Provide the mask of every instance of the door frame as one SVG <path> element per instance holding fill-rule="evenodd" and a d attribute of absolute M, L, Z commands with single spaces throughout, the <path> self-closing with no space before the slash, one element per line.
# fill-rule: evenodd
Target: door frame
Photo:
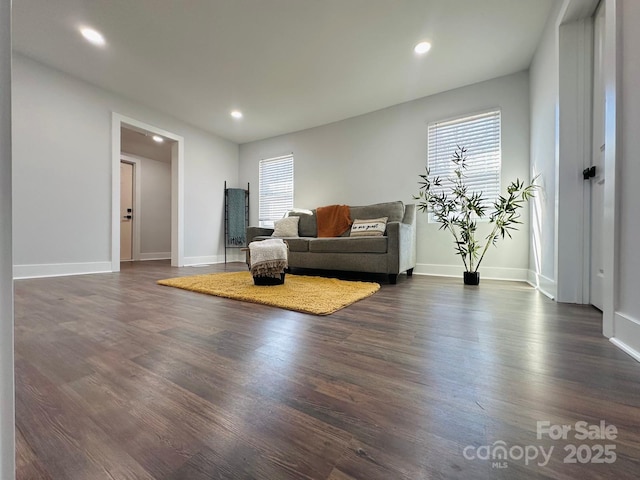
<path fill-rule="evenodd" d="M 141 186 L 141 177 L 140 160 L 128 154 L 121 154 L 121 163 L 133 164 L 133 206 L 134 214 L 132 220 L 132 257 L 131 261 L 140 261 L 140 223 L 138 220 L 140 213 L 141 202 L 139 194 Z"/>
<path fill-rule="evenodd" d="M 147 131 L 164 137 L 174 141 L 172 147 L 171 170 L 171 265 L 179 267 L 184 266 L 184 137 L 154 126 L 112 111 L 112 237 L 111 244 L 112 272 L 120 272 L 120 162 L 122 157 L 121 148 L 121 127 L 127 127 Z"/>
<path fill-rule="evenodd" d="M 618 305 L 619 259 L 619 199 L 618 186 L 619 169 L 617 160 L 620 131 L 617 127 L 621 119 L 620 83 L 622 78 L 621 71 L 621 63 L 622 44 L 621 40 L 622 10 L 620 0 L 601 0 L 606 2 L 604 52 L 605 118 L 605 150 L 604 165 L 606 178 L 604 191 L 603 248 L 603 267 L 608 276 L 603 283 L 603 334 L 609 338 L 615 337 L 614 323 Z"/>
<path fill-rule="evenodd" d="M 558 97 L 556 179 L 556 229 L 555 233 L 556 301 L 581 304 L 588 302 L 589 292 L 588 275 L 590 258 L 586 257 L 590 250 L 589 205 L 589 187 L 582 178 L 581 172 L 591 162 L 592 124 L 591 119 L 592 99 L 593 20 L 590 15 L 580 18 L 565 17 L 558 28 L 558 83 L 559 93 Z"/>
<path fill-rule="evenodd" d="M 592 197 L 594 185 L 594 179 L 584 181 L 585 186 L 584 223 L 585 227 L 584 236 L 584 273 L 583 278 L 584 304 L 589 304 L 599 309 L 604 308 L 604 302 L 598 307 L 593 302 L 593 272 L 592 257 L 593 237 L 592 233 L 593 209 Z M 595 146 L 593 142 L 595 117 L 594 112 L 595 105 L 596 73 L 597 66 L 595 60 L 596 52 L 595 47 L 598 40 L 596 33 L 596 25 L 597 17 L 601 9 L 605 7 L 605 15 L 602 30 L 603 45 L 601 62 L 602 68 L 602 90 L 606 88 L 605 72 L 606 46 L 606 16 L 607 0 L 601 0 L 596 7 L 591 19 L 593 33 L 592 38 L 592 66 L 591 77 L 592 81 L 591 100 L 591 131 L 589 138 L 591 145 L 590 157 L 585 160 L 584 168 L 590 168 L 594 163 Z M 600 242 L 600 248 L 604 250 L 604 213 L 601 225 L 602 231 Z M 601 169 L 606 177 L 607 171 L 603 158 Z M 606 124 L 606 111 L 603 110 L 601 120 Z M 604 286 L 605 282 L 603 278 L 602 285 L 601 299 L 604 295 Z M 606 146 L 606 132 L 603 140 Z M 603 211 L 604 209 L 604 197 L 603 199 Z"/>

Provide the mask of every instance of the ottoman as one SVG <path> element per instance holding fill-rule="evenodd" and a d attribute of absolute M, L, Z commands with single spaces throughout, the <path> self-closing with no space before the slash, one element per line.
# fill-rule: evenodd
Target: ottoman
<path fill-rule="evenodd" d="M 249 268 L 254 280 L 254 285 L 278 285 L 284 283 L 285 275 L 285 271 L 288 266 L 288 245 L 281 239 L 267 239 L 262 241 L 252 242 L 249 245 Z"/>

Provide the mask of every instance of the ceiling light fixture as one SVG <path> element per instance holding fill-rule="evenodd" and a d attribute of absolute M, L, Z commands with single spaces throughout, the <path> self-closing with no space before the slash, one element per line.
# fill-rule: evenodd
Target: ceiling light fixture
<path fill-rule="evenodd" d="M 158 143 L 162 143 L 164 141 L 163 137 L 162 137 L 158 135 L 153 135 L 152 139 L 156 142 Z"/>
<path fill-rule="evenodd" d="M 422 55 L 426 53 L 431 49 L 431 44 L 428 42 L 424 41 L 419 43 L 414 47 L 414 52 L 419 55 Z"/>
<path fill-rule="evenodd" d="M 232 110 L 230 114 L 233 118 L 237 119 L 241 119 L 243 116 L 242 112 L 238 110 Z"/>
<path fill-rule="evenodd" d="M 91 43 L 97 46 L 104 46 L 106 43 L 104 36 L 101 33 L 94 29 L 86 27 L 81 27 L 80 31 L 84 38 Z"/>

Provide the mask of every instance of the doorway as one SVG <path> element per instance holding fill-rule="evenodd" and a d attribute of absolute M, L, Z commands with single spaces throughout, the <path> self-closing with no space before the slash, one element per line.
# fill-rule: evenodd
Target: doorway
<path fill-rule="evenodd" d="M 121 129 L 124 127 L 128 129 L 147 132 L 152 135 L 157 135 L 171 141 L 171 190 L 170 199 L 171 221 L 170 232 L 171 266 L 184 266 L 184 137 L 134 119 L 113 112 L 112 117 L 112 240 L 111 244 L 112 262 L 112 272 L 120 272 L 121 250 L 121 216 L 128 214 L 121 211 Z M 135 246 L 135 233 L 133 233 L 133 242 Z M 132 219 L 135 223 L 135 211 Z"/>

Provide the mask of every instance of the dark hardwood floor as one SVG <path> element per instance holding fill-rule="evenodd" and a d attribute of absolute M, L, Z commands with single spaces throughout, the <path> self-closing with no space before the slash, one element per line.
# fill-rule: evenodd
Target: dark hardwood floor
<path fill-rule="evenodd" d="M 460 279 L 400 275 L 397 285 L 384 284 L 378 293 L 330 316 L 318 317 L 155 285 L 156 279 L 247 268 L 242 264 L 176 269 L 163 262 L 124 264 L 121 273 L 16 281 L 15 311 L 17 479 L 85 480 L 118 479 L 327 479 L 331 480 L 460 479 L 636 479 L 640 477 L 640 365 L 602 337 L 600 312 L 590 307 L 557 304 L 522 283 L 482 281 L 480 287 L 464 287 Z M 618 428 L 615 440 L 577 440 L 575 422 L 597 425 L 601 420 Z M 538 420 L 573 426 L 566 439 L 536 438 Z M 487 447 L 507 446 L 506 460 L 481 460 Z M 530 461 L 518 454 L 535 450 L 538 457 Z M 553 449 L 545 465 L 540 448 Z M 572 444 L 579 453 L 571 457 Z"/>

